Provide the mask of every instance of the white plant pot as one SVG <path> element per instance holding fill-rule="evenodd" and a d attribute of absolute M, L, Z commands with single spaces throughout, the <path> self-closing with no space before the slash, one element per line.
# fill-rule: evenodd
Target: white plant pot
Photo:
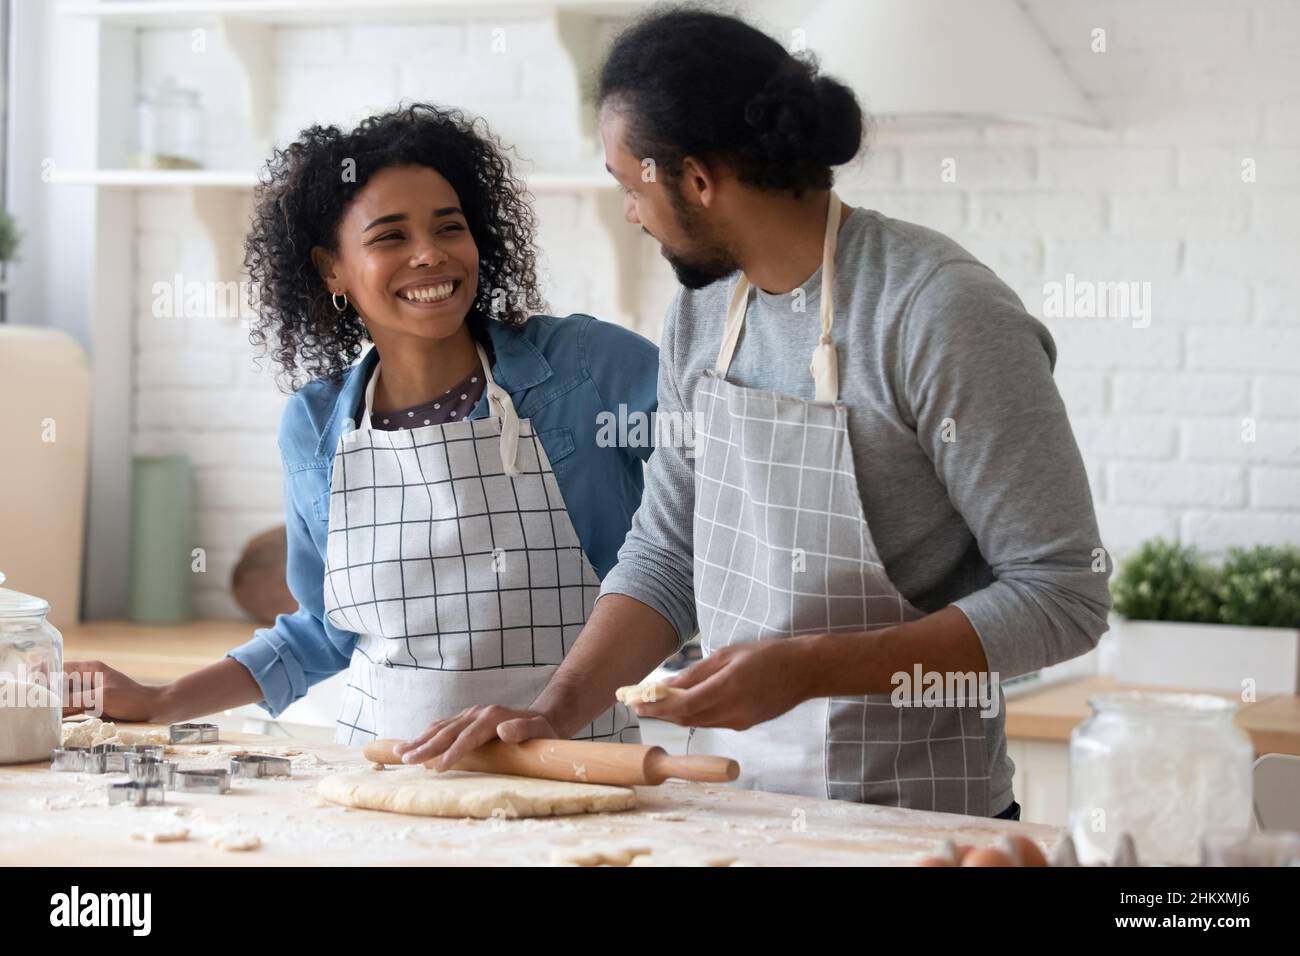
<path fill-rule="evenodd" d="M 1300 630 L 1286 628 L 1252 627 L 1176 622 L 1135 621 L 1113 618 L 1114 649 L 1113 674 L 1121 682 L 1192 689 L 1241 692 L 1250 680 L 1257 695 L 1300 693 Z"/>

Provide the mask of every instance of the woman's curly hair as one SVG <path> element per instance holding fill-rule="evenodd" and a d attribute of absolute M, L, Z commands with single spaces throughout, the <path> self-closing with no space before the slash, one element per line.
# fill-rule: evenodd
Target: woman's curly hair
<path fill-rule="evenodd" d="M 477 339 L 487 344 L 486 323 L 493 320 L 517 327 L 545 306 L 536 279 L 535 218 L 526 186 L 513 176 L 505 148 L 482 121 L 455 110 L 417 103 L 367 118 L 348 133 L 331 126 L 311 125 L 291 145 L 274 151 L 256 191 L 250 232 L 246 237 L 244 264 L 260 303 L 249 338 L 278 364 L 283 380 L 294 390 L 310 379 L 337 377 L 359 357 L 369 336 L 352 303 L 338 313 L 310 255 L 315 245 L 337 253 L 337 228 L 348 207 L 372 175 L 387 167 L 406 165 L 428 166 L 444 176 L 455 190 L 479 255 L 478 289 L 466 321 Z"/>

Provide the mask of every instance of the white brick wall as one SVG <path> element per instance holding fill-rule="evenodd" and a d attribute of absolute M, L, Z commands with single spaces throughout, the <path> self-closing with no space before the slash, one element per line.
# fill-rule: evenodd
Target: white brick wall
<path fill-rule="evenodd" d="M 998 272 L 1040 317 L 1046 281 L 1151 282 L 1153 315 L 1147 329 L 1117 318 L 1044 318 L 1059 347 L 1057 378 L 1084 454 L 1107 546 L 1120 553 L 1153 534 L 1177 535 L 1215 553 L 1230 545 L 1300 541 L 1300 108 L 1300 4 L 1283 0 L 1026 0 L 1028 12 L 1110 125 L 1106 130 L 1001 126 L 901 133 L 882 126 L 868 155 L 841 174 L 840 189 L 849 201 L 947 232 Z M 267 371 L 255 371 L 244 328 L 231 318 L 169 319 L 150 315 L 151 285 L 178 272 L 206 276 L 211 254 L 182 194 L 142 192 L 137 200 L 136 452 L 188 452 L 197 471 L 197 542 L 208 549 L 209 568 L 197 591 L 200 614 L 236 614 L 225 593 L 231 567 L 246 538 L 282 519 L 275 428 L 284 402 Z M 524 157 L 519 170 L 562 170 L 599 160 L 578 124 L 566 62 L 545 20 L 282 29 L 274 37 L 272 128 L 282 142 L 313 121 L 346 124 L 404 98 L 427 99 L 480 113 Z M 548 194 L 538 201 L 547 291 L 554 311 L 610 314 L 600 240 L 586 198 Z M 215 131 L 238 128 L 238 104 L 223 75 L 221 50 L 196 65 L 185 31 L 149 31 L 139 37 L 140 68 L 147 82 L 171 74 L 202 85 Z M 654 338 L 675 285 L 653 243 L 638 258 L 637 328 Z M 246 168 L 260 160 L 219 134 L 210 145 L 213 165 Z M 1108 52 L 1091 53 L 1090 30 L 1107 29 Z M 956 182 L 941 179 L 942 163 L 956 162 Z M 1254 161 L 1256 181 L 1242 182 L 1242 162 Z M 1247 418 L 1253 421 L 1254 442 L 1242 440 Z"/>
<path fill-rule="evenodd" d="M 888 156 L 886 170 L 901 157 L 901 179 L 862 173 L 841 179 L 846 198 L 947 232 L 1000 273 L 1033 314 L 1043 317 L 1045 282 L 1064 282 L 1067 273 L 1096 282 L 1151 282 L 1152 318 L 1147 329 L 1125 319 L 1044 317 L 1058 345 L 1057 379 L 1089 470 L 1105 543 L 1119 553 L 1155 534 L 1177 535 L 1215 554 L 1229 546 L 1300 541 L 1300 122 L 1300 3 L 1269 0 L 1027 0 L 1028 11 L 1110 126 L 1103 130 L 1000 127 L 909 135 L 881 127 L 875 149 Z M 1091 53 L 1089 43 L 1094 27 L 1107 29 L 1108 52 Z M 957 183 L 942 183 L 938 166 L 945 157 L 956 160 Z M 1254 160 L 1256 181 L 1242 182 L 1242 162 Z M 1243 440 L 1245 419 L 1254 419 L 1254 441 Z"/>

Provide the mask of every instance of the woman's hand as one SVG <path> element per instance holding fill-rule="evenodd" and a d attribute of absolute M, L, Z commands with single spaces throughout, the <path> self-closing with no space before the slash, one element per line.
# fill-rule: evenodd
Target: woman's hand
<path fill-rule="evenodd" d="M 143 685 L 99 661 L 64 662 L 64 717 L 84 713 L 110 720 L 157 723 L 168 722 L 163 715 L 165 686 Z"/>
<path fill-rule="evenodd" d="M 433 723 L 418 737 L 394 747 L 395 753 L 406 763 L 423 763 L 442 755 L 434 769 L 440 772 L 454 766 L 463 756 L 495 738 L 508 743 L 517 743 L 527 739 L 558 737 L 548 717 L 535 711 L 518 710 L 496 705 L 478 705 L 466 709 L 456 716 Z"/>

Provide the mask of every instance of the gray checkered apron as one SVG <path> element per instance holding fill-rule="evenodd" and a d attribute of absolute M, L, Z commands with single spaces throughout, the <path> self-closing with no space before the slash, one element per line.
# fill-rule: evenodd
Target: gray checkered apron
<path fill-rule="evenodd" d="M 824 248 L 821 299 L 823 334 L 810 367 L 817 387 L 814 401 L 742 387 L 725 380 L 743 325 L 750 287 L 742 273 L 733 296 L 716 368 L 704 372 L 695 394 L 694 588 L 704 654 L 738 642 L 792 638 L 801 634 L 866 631 L 923 617 L 889 581 L 862 508 L 847 427 L 849 409 L 838 401 L 837 358 L 831 338 L 834 256 L 841 208 L 832 192 Z M 782 793 L 987 816 L 989 776 L 979 706 L 898 707 L 888 694 L 810 699 L 781 716 L 744 731 L 696 727 L 691 733 L 688 751 L 728 755 L 741 762 L 741 786 Z"/>
<path fill-rule="evenodd" d="M 527 709 L 549 680 L 589 618 L 600 583 L 584 553 L 566 509 L 551 466 L 530 421 L 517 418 L 510 396 L 494 382 L 486 355 L 479 349 L 493 416 L 397 431 L 375 430 L 369 426 L 378 366 L 367 386 L 363 424 L 340 434 L 333 467 L 324 589 L 327 618 L 338 629 L 357 633 L 335 740 L 354 745 L 378 738 L 412 739 L 434 722 L 477 704 L 493 703 Z M 578 739 L 639 743 L 637 719 L 618 703 L 574 736 Z"/>

